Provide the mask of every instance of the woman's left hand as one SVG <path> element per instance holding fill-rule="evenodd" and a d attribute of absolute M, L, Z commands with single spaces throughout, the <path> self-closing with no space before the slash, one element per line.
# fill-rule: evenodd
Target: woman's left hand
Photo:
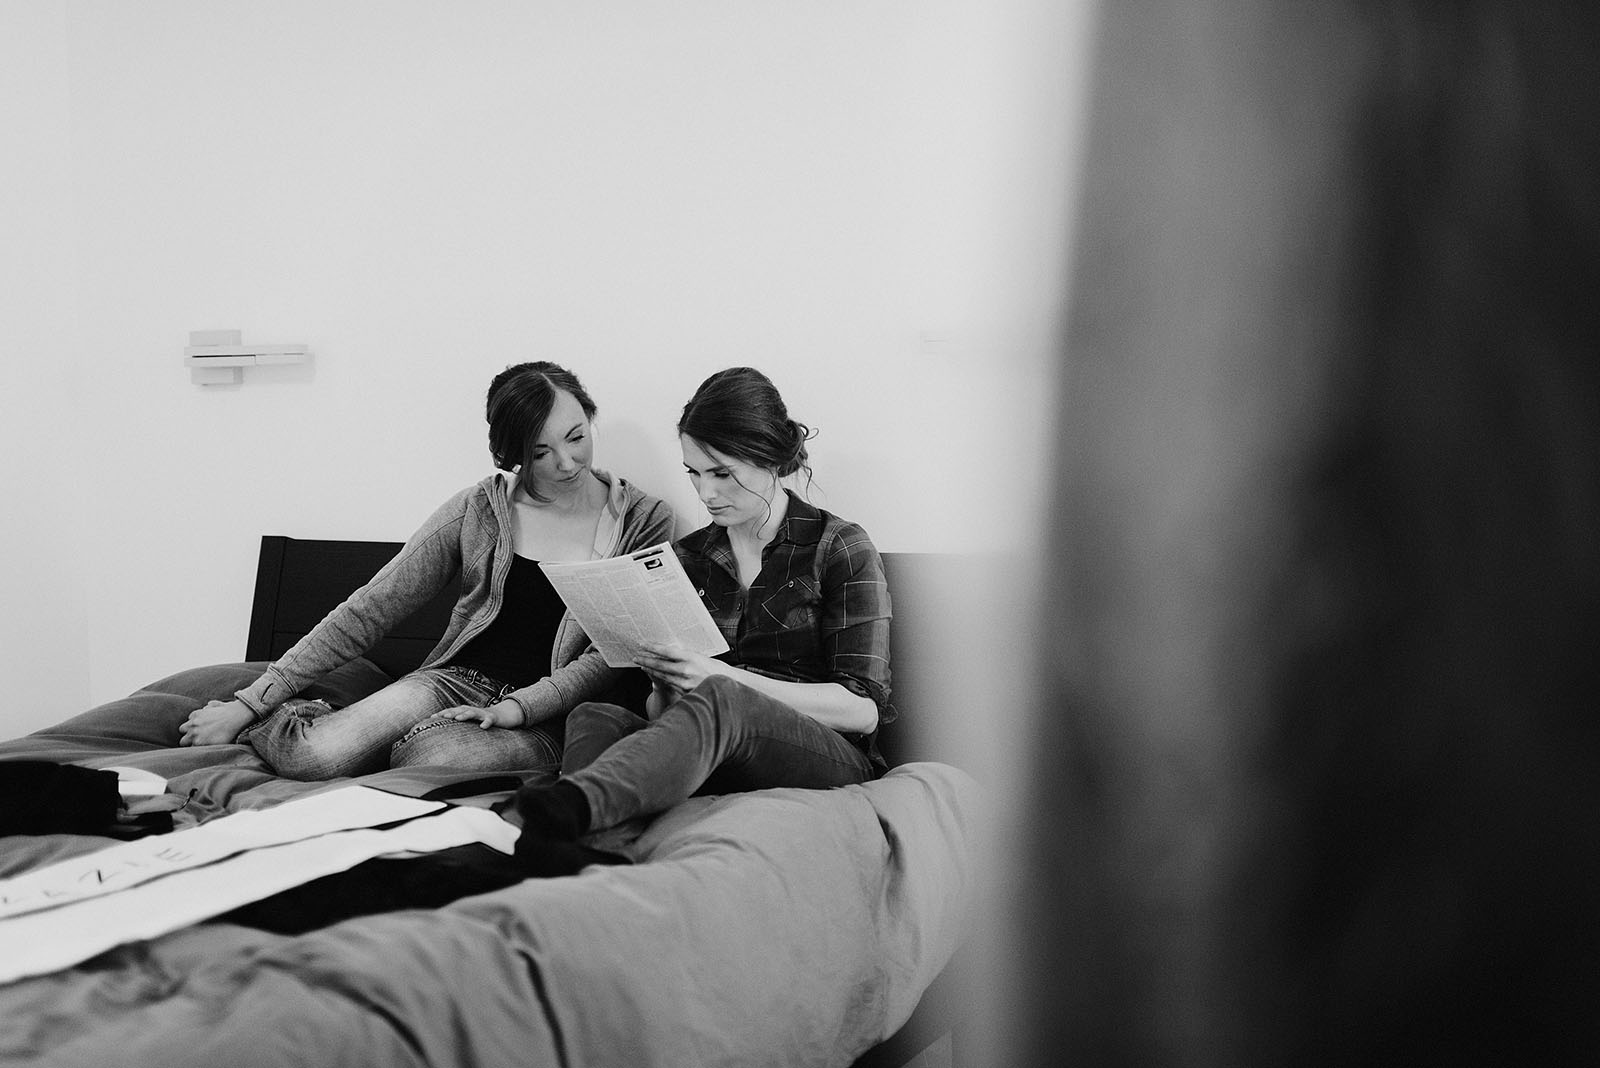
<path fill-rule="evenodd" d="M 486 707 L 463 706 L 440 713 L 461 722 L 477 720 L 480 728 L 487 730 L 492 727 L 513 728 L 524 726 L 525 715 L 520 705 L 514 700 L 508 698 Z"/>
<path fill-rule="evenodd" d="M 681 693 L 688 692 L 713 675 L 725 675 L 730 673 L 729 666 L 708 656 L 687 651 L 680 645 L 675 643 L 667 646 L 643 646 L 634 661 L 654 682 Z"/>

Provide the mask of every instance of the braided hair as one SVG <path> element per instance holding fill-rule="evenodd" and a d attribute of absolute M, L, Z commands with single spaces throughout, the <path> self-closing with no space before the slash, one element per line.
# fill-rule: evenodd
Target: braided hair
<path fill-rule="evenodd" d="M 812 476 L 806 444 L 816 431 L 791 418 L 780 394 L 767 375 L 752 367 L 731 367 L 707 377 L 687 403 L 677 425 L 678 433 L 726 456 L 773 471 L 781 478 L 803 470 L 809 482 Z"/>

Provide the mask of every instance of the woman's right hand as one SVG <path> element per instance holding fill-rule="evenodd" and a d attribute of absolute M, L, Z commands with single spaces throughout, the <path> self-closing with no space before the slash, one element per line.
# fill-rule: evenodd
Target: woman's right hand
<path fill-rule="evenodd" d="M 193 711 L 181 726 L 179 744 L 184 746 L 230 744 L 234 742 L 240 731 L 255 721 L 255 713 L 238 699 L 228 701 L 212 700 L 206 705 Z"/>
<path fill-rule="evenodd" d="M 463 706 L 444 714 L 451 715 L 458 721 L 477 721 L 482 729 L 488 729 L 492 727 L 515 728 L 524 726 L 525 716 L 520 704 L 508 698 L 486 707 Z"/>

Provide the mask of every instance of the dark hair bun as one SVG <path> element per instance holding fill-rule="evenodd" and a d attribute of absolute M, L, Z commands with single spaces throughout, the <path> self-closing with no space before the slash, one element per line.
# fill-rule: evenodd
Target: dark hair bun
<path fill-rule="evenodd" d="M 786 421 L 791 435 L 792 445 L 790 462 L 779 469 L 779 475 L 787 475 L 803 468 L 809 471 L 809 458 L 806 444 L 816 432 L 803 423 L 790 419 Z"/>
<path fill-rule="evenodd" d="M 679 433 L 723 455 L 773 471 L 782 476 L 810 470 L 806 443 L 815 433 L 804 424 L 791 419 L 781 395 L 767 376 L 751 366 L 724 369 L 705 379 L 684 408 L 677 427 Z"/>

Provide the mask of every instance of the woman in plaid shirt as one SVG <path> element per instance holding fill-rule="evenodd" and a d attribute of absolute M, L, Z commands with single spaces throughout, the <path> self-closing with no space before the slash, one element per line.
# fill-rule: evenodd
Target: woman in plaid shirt
<path fill-rule="evenodd" d="M 782 786 L 822 788 L 863 782 L 880 775 L 884 765 L 873 740 L 879 726 L 891 721 L 889 658 L 890 601 L 880 557 L 862 527 L 817 508 L 782 485 L 785 477 L 810 471 L 806 448 L 811 430 L 790 418 L 779 392 L 761 371 L 740 366 L 711 375 L 688 402 L 678 424 L 684 464 L 712 523 L 675 544 L 684 567 L 731 648 L 716 659 L 674 647 L 649 649 L 637 661 L 655 684 L 647 718 L 610 704 L 582 704 L 569 713 L 561 777 L 553 784 L 519 791 L 510 819 L 523 823 L 517 852 L 537 875 L 568 874 L 589 863 L 619 863 L 625 859 L 577 844 L 582 835 L 665 810 L 700 790 L 727 792 Z"/>

